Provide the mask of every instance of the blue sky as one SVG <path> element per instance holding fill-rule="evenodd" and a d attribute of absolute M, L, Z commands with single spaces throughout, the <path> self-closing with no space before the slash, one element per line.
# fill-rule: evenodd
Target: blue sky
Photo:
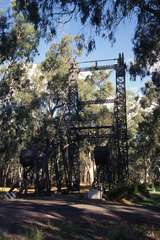
<path fill-rule="evenodd" d="M 125 23 L 121 23 L 121 24 L 117 30 L 115 35 L 116 37 L 116 42 L 112 47 L 111 44 L 107 40 L 103 39 L 100 37 L 96 37 L 96 49 L 88 56 L 87 57 L 84 53 L 82 57 L 77 60 L 79 61 L 92 60 L 101 59 L 112 58 L 116 58 L 120 52 L 124 52 L 125 60 L 127 64 L 132 60 L 133 60 L 132 41 L 134 34 L 135 25 L 135 21 L 133 18 L 131 22 L 131 20 L 127 20 Z M 86 34 L 91 31 L 90 30 L 90 29 L 86 27 L 86 28 L 82 27 L 80 23 L 73 20 L 71 22 L 65 25 L 61 25 L 58 30 L 57 33 L 57 38 L 52 40 L 56 41 L 60 40 L 61 37 L 65 35 L 71 34 L 72 35 L 76 35 L 83 32 Z M 140 94 L 140 88 L 144 85 L 144 81 L 140 81 L 138 78 L 136 82 L 130 81 L 128 77 L 127 78 L 127 88 L 135 92 L 135 94 Z M 49 44 L 48 44 L 43 40 L 40 41 L 39 50 L 39 54 L 40 55 L 35 58 L 35 63 L 39 63 L 40 62 L 44 59 L 46 52 L 49 47 Z M 12 2 L 9 0 L 0 0 L 0 7 L 4 9 L 8 6 L 9 2 Z"/>
<path fill-rule="evenodd" d="M 111 47 L 111 43 L 104 39 L 100 37 L 96 36 L 96 38 L 94 35 L 96 42 L 96 48 L 89 56 L 83 55 L 80 60 L 88 60 L 101 59 L 112 58 L 116 58 L 121 51 L 125 54 L 125 58 L 127 62 L 133 59 L 132 44 L 132 39 L 134 35 L 135 24 L 134 21 L 127 20 L 129 21 L 122 23 L 121 24 L 118 28 L 115 35 L 117 40 L 115 44 Z M 77 22 L 73 20 L 67 24 L 63 25 L 61 25 L 58 29 L 57 34 L 57 38 L 52 40 L 55 41 L 59 40 L 65 35 L 77 35 L 83 33 L 88 36 L 89 36 L 91 30 L 89 27 L 85 27 L 81 25 L 79 21 Z M 42 40 L 40 44 L 40 56 L 38 56 L 35 60 L 39 63 L 43 57 L 44 59 L 45 53 L 44 49 L 47 49 L 47 44 Z"/>
<path fill-rule="evenodd" d="M 116 37 L 116 41 L 112 47 L 111 43 L 104 39 L 100 37 L 96 37 L 96 49 L 91 53 L 87 56 L 85 52 L 79 59 L 78 57 L 78 61 L 84 61 L 100 59 L 115 58 L 117 58 L 119 53 L 122 52 L 124 53 L 126 63 L 129 64 L 132 59 L 133 61 L 134 57 L 132 49 L 133 48 L 132 41 L 134 34 L 135 27 L 135 23 L 134 20 L 130 21 L 129 19 L 128 21 L 121 23 L 121 24 L 118 28 L 115 35 Z M 82 27 L 80 23 L 75 21 L 71 21 L 70 23 L 64 26 L 63 25 L 59 27 L 58 32 L 58 36 L 52 41 L 58 41 L 65 35 L 71 34 L 72 35 L 76 35 L 83 32 L 85 33 L 90 30 L 87 28 Z M 136 94 L 141 94 L 141 90 L 140 90 L 144 85 L 144 81 L 138 79 L 134 82 L 129 80 L 129 78 L 127 75 L 127 89 L 131 90 L 132 91 Z M 35 62 L 39 63 L 45 56 L 45 54 L 49 46 L 44 40 L 41 40 L 39 48 L 39 51 L 40 55 L 35 58 Z M 114 81 L 114 74 L 112 74 L 112 81 Z"/>

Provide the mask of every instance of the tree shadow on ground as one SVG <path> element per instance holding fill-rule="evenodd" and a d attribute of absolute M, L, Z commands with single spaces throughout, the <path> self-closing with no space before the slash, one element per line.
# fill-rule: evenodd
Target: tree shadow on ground
<path fill-rule="evenodd" d="M 21 238 L 34 229 L 38 229 L 44 233 L 44 239 L 55 239 L 59 240 L 64 239 L 87 240 L 97 240 L 102 239 L 111 240 L 126 239 L 130 240 L 147 239 L 145 236 L 147 230 L 160 230 L 160 220 L 159 209 L 155 210 L 155 209 L 140 207 L 130 207 L 119 204 L 115 205 L 111 203 L 105 203 L 101 201 L 78 200 L 73 198 L 69 200 L 70 197 L 59 196 L 54 196 L 53 198 L 28 200 L 6 201 L 0 201 L 0 229 L 3 234 L 6 233 L 10 235 L 14 235 L 21 236 Z"/>

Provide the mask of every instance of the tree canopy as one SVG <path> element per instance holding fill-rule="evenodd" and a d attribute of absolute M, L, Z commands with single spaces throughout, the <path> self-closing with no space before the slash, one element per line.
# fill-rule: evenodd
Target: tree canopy
<path fill-rule="evenodd" d="M 53 42 L 43 61 L 36 68 L 32 63 L 33 57 L 37 54 L 37 50 L 40 38 L 46 35 L 47 38 L 56 34 L 57 26 L 61 21 L 66 22 L 72 18 L 79 19 L 83 25 L 90 25 L 94 33 L 110 40 L 114 41 L 114 34 L 115 30 L 122 21 L 129 17 L 133 17 L 137 23 L 133 43 L 136 59 L 136 63 L 137 69 L 143 69 L 159 61 L 159 23 L 160 19 L 159 10 L 160 5 L 158 1 L 154 0 L 142 1 L 124 1 L 90 0 L 86 1 L 70 0 L 58 0 L 54 1 L 34 0 L 14 0 L 9 11 L 0 13 L 0 122 L 1 129 L 0 144 L 0 172 L 2 176 L 1 182 L 8 173 L 18 172 L 19 164 L 18 158 L 22 149 L 35 148 L 37 152 L 46 151 L 48 155 L 49 167 L 53 174 L 53 162 L 56 160 L 55 151 L 50 151 L 60 139 L 58 131 L 60 124 L 65 133 L 67 126 L 63 117 L 67 111 L 67 102 L 69 82 L 69 61 L 77 56 L 85 43 L 86 38 L 83 34 L 77 37 L 65 36 L 59 43 Z M 153 180 L 158 179 L 159 169 L 159 146 L 160 133 L 159 128 L 160 124 L 159 105 L 159 97 L 158 92 L 154 85 L 149 80 L 143 90 L 143 95 L 137 105 L 138 110 L 136 109 L 136 102 L 133 95 L 127 93 L 132 102 L 135 106 L 132 110 L 133 114 L 128 113 L 129 139 L 129 149 L 130 167 L 138 173 L 136 167 L 139 166 L 145 170 L 145 182 L 148 170 Z M 115 90 L 112 84 L 108 79 L 110 75 L 108 72 L 101 71 L 97 71 L 78 81 L 79 93 L 80 99 L 105 99 L 115 94 Z M 83 122 L 92 125 L 110 125 L 113 115 L 113 110 L 103 106 L 86 106 L 81 113 L 80 117 Z M 91 164 L 89 156 L 94 143 L 87 140 L 82 145 L 83 160 L 86 160 L 83 168 Z M 94 36 L 89 38 L 88 50 L 94 49 L 95 45 Z M 66 134 L 61 138 L 65 142 Z M 102 144 L 99 139 L 97 143 Z M 128 106 L 130 111 L 130 102 Z M 15 172 L 13 170 L 15 164 Z M 64 168 L 60 169 L 64 172 Z"/>
<path fill-rule="evenodd" d="M 45 33 L 48 31 L 54 35 L 56 32 L 58 22 L 67 22 L 74 18 L 75 20 L 79 19 L 83 25 L 89 25 L 93 32 L 102 36 L 103 37 L 113 41 L 115 36 L 114 35 L 116 29 L 122 21 L 132 18 L 136 25 L 133 41 L 133 46 L 137 63 L 141 68 L 150 65 L 152 65 L 159 60 L 160 56 L 160 11 L 160 4 L 158 0 L 137 0 L 139 1 L 127 0 L 123 1 L 119 0 L 81 0 L 83 1 L 75 0 L 58 0 L 54 1 L 36 0 L 35 1 L 29 0 L 28 1 L 22 0 L 15 0 L 13 4 L 13 9 L 17 12 L 22 12 L 28 21 L 34 23 L 35 27 L 41 29 Z M 88 48 L 90 51 L 95 45 L 94 36 L 92 36 L 89 41 Z"/>

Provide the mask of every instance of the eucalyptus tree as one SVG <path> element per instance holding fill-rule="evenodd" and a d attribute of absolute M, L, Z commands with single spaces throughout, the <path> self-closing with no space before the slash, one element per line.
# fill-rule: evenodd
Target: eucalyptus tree
<path fill-rule="evenodd" d="M 30 119 L 30 112 L 28 107 L 24 105 L 17 101 L 16 96 L 20 89 L 24 88 L 28 85 L 27 80 L 27 62 L 31 61 L 33 56 L 37 53 L 37 49 L 39 38 L 39 36 L 33 25 L 33 24 L 26 22 L 24 18 L 21 14 L 13 14 L 8 16 L 9 12 L 1 12 L 0 15 L 0 110 L 0 124 L 1 128 L 0 141 L 0 151 L 1 159 L 0 163 L 1 169 L 1 175 L 4 180 L 6 179 L 5 177 L 11 172 L 11 168 L 16 170 L 15 164 L 18 164 L 18 154 L 22 142 L 25 143 L 22 140 L 27 138 L 27 126 Z M 14 177 L 14 170 L 12 174 Z M 28 92 L 30 91 L 28 88 Z"/>
<path fill-rule="evenodd" d="M 130 160 L 131 160 L 130 164 L 132 176 L 131 175 L 132 180 L 137 181 L 143 181 L 145 184 L 150 183 L 159 182 L 160 170 L 159 166 L 160 164 L 160 118 L 159 97 L 156 88 L 151 81 L 148 81 L 143 89 L 143 97 L 141 97 L 138 105 L 138 109 L 133 116 L 133 119 L 131 119 L 130 132 Z"/>
<path fill-rule="evenodd" d="M 146 67 L 153 64 L 158 61 L 160 57 L 159 52 L 160 44 L 159 40 L 160 12 L 160 4 L 158 0 L 141 0 L 135 1 L 131 0 L 127 1 L 115 0 L 85 0 L 81 1 L 77 0 L 59 0 L 55 1 L 35 0 L 36 1 L 28 0 L 29 1 L 21 0 L 14 0 L 13 9 L 18 12 L 22 12 L 28 21 L 34 23 L 36 28 L 42 29 L 43 36 L 47 32 L 54 34 L 56 33 L 58 23 L 63 22 L 65 23 L 70 21 L 71 19 L 78 20 L 85 26 L 89 26 L 91 30 L 90 40 L 88 44 L 88 49 L 90 50 L 95 47 L 95 35 L 99 35 L 106 39 L 113 41 L 115 41 L 115 32 L 118 26 L 125 20 L 131 20 L 135 22 L 135 26 L 133 44 L 137 65 L 137 70 L 140 68 Z M 82 33 L 82 40 L 86 37 Z"/>

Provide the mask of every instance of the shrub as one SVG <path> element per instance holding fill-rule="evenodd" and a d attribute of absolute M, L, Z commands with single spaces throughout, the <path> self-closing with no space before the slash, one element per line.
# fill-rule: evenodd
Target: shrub
<path fill-rule="evenodd" d="M 44 238 L 43 239 L 43 235 L 42 231 L 36 228 L 32 230 L 28 235 L 26 239 L 27 240 L 43 240 Z"/>
<path fill-rule="evenodd" d="M 132 183 L 132 185 L 124 186 L 111 189 L 110 191 L 105 194 L 105 198 L 109 200 L 120 200 L 120 199 L 134 196 L 139 193 L 140 194 L 146 197 L 150 197 L 149 191 L 146 188 L 144 184 L 133 185 Z"/>

